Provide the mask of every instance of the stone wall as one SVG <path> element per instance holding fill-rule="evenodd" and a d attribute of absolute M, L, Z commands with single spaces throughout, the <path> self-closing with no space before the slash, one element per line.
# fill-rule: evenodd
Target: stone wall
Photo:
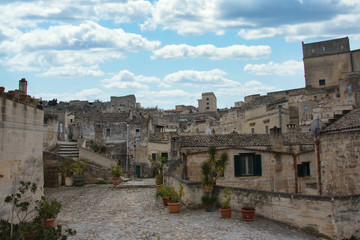
<path fill-rule="evenodd" d="M 313 234 L 321 236 L 326 236 L 333 239 L 341 239 L 350 238 L 351 236 L 360 237 L 360 195 L 356 195 L 347 197 L 330 197 L 303 195 L 275 192 L 262 191 L 240 188 L 234 188 L 234 192 L 231 202 L 231 206 L 234 211 L 239 211 L 243 206 L 244 200 L 248 199 L 251 194 L 263 194 L 268 197 L 265 205 L 256 208 L 256 215 L 260 215 L 269 219 L 275 220 L 304 230 Z M 165 184 L 168 186 L 174 186 L 177 190 L 180 183 L 183 185 L 185 194 L 181 200 L 187 207 L 201 207 L 201 197 L 203 193 L 199 182 L 186 181 L 174 176 L 165 176 Z M 218 199 L 222 199 L 224 187 L 219 186 L 215 186 L 214 193 L 218 195 Z"/>
<path fill-rule="evenodd" d="M 304 58 L 305 78 L 306 83 L 306 87 L 320 88 L 332 86 L 337 86 L 342 73 L 351 71 L 350 53 L 340 53 L 338 54 L 325 56 L 308 58 Z M 322 79 L 326 80 L 325 81 L 325 85 L 320 86 L 318 81 Z"/>
<path fill-rule="evenodd" d="M 42 153 L 43 145 L 43 124 L 44 112 L 41 107 L 38 108 L 35 104 L 27 102 L 26 100 L 21 100 L 4 93 L 0 93 L 0 146 L 0 218 L 8 218 L 10 211 L 9 204 L 4 205 L 4 200 L 5 196 L 10 195 L 13 191 L 19 187 L 19 181 L 31 182 L 37 184 L 39 190 L 35 197 L 38 198 L 43 195 L 43 187 L 44 183 L 43 176 Z"/>
<path fill-rule="evenodd" d="M 337 195 L 344 196 L 342 195 L 360 194 L 359 174 L 360 170 L 360 131 L 356 129 L 352 131 L 346 131 L 322 134 L 320 138 L 320 153 L 322 180 L 322 190 L 325 195 Z"/>
<path fill-rule="evenodd" d="M 255 189 L 271 191 L 277 191 L 293 193 L 317 194 L 316 176 L 317 176 L 314 151 L 300 154 L 292 154 L 260 150 L 240 149 L 226 149 L 224 150 L 218 150 L 217 156 L 219 157 L 225 151 L 229 157 L 229 162 L 224 173 L 224 177 L 220 177 L 217 181 L 217 185 L 235 187 L 251 188 Z M 235 177 L 234 162 L 234 156 L 240 153 L 253 153 L 260 154 L 262 159 L 262 176 L 247 176 Z M 186 166 L 187 175 L 191 181 L 201 181 L 201 164 L 208 159 L 208 151 L 193 153 L 187 155 Z M 310 162 L 310 176 L 302 177 L 297 177 L 297 165 L 303 162 Z M 177 176 L 181 176 L 180 172 Z"/>
<path fill-rule="evenodd" d="M 43 155 L 44 159 L 44 164 L 45 186 L 48 187 L 58 187 L 58 173 L 61 173 L 61 170 L 59 168 L 59 164 L 66 159 L 74 162 L 74 160 L 69 158 L 65 158 L 55 153 L 44 151 Z M 101 165 L 102 164 L 97 164 L 93 162 L 88 162 L 87 167 L 84 173 L 85 183 L 88 184 L 96 183 L 99 181 L 104 181 L 110 183 L 112 177 L 110 167 L 106 167 Z M 63 180 L 63 186 L 64 184 L 64 178 Z"/>

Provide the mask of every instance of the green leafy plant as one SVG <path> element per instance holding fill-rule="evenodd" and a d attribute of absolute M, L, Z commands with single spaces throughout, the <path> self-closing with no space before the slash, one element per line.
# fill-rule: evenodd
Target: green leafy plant
<path fill-rule="evenodd" d="M 223 209 L 227 209 L 231 208 L 231 197 L 234 191 L 232 188 L 226 187 L 224 190 L 224 197 L 222 203 Z"/>
<path fill-rule="evenodd" d="M 148 159 L 152 166 L 155 168 L 156 174 L 155 173 L 156 179 L 156 185 L 160 185 L 163 184 L 163 165 L 165 161 L 166 163 L 166 157 L 163 157 L 159 155 L 155 155 L 157 156 L 154 158 L 152 156 L 148 155 Z"/>
<path fill-rule="evenodd" d="M 13 209 L 18 219 L 17 224 L 13 223 L 13 219 L 11 217 L 11 221 L 7 220 L 0 220 L 0 239 L 15 240 L 25 239 L 42 240 L 66 240 L 70 236 L 76 235 L 76 231 L 69 228 L 63 229 L 61 225 L 57 225 L 56 228 L 45 228 L 42 219 L 40 215 L 35 213 L 39 213 L 36 208 L 38 207 L 32 208 L 33 204 L 41 201 L 34 201 L 35 196 L 34 195 L 37 190 L 36 184 L 30 182 L 26 182 L 20 181 L 20 185 L 16 192 L 12 194 L 5 197 L 5 203 L 11 204 Z"/>
<path fill-rule="evenodd" d="M 121 176 L 123 173 L 121 166 L 116 164 L 110 164 L 111 168 L 112 176 L 116 178 L 122 177 Z"/>
<path fill-rule="evenodd" d="M 163 183 L 163 174 L 156 174 L 155 178 L 156 184 L 157 185 L 162 185 Z"/>
<path fill-rule="evenodd" d="M 163 185 L 156 191 L 155 196 L 157 199 L 161 197 L 167 198 L 170 197 L 170 188 L 165 186 L 166 185 Z"/>
<path fill-rule="evenodd" d="M 79 157 L 75 163 L 74 161 L 71 165 L 71 168 L 74 174 L 80 176 L 78 175 L 83 175 L 85 170 L 86 169 L 88 160 L 86 159 L 81 160 Z"/>
<path fill-rule="evenodd" d="M 40 217 L 44 219 L 49 219 L 56 218 L 61 209 L 61 203 L 56 200 L 47 201 L 45 197 L 41 197 L 43 198 L 39 201 L 36 201 L 37 204 L 36 209 L 37 210 Z"/>
<path fill-rule="evenodd" d="M 202 202 L 205 208 L 207 208 L 211 206 L 215 203 L 216 203 L 217 199 L 217 196 L 213 195 L 211 196 L 207 195 L 203 195 L 201 199 Z"/>
<path fill-rule="evenodd" d="M 178 192 L 176 192 L 174 187 L 171 187 L 170 190 L 170 195 L 169 202 L 174 203 L 180 202 L 181 200 L 181 198 L 184 194 L 183 185 L 181 184 L 180 183 Z"/>
<path fill-rule="evenodd" d="M 229 160 L 227 153 L 223 153 L 217 161 L 216 154 L 217 156 L 217 150 L 215 146 L 210 146 L 208 149 L 209 159 L 201 164 L 201 184 L 205 195 L 202 196 L 202 202 L 206 208 L 212 205 L 217 201 L 217 197 L 213 195 L 213 190 L 217 179 L 224 174 L 227 165 Z"/>
<path fill-rule="evenodd" d="M 72 174 L 73 169 L 72 165 L 73 161 L 68 159 L 66 159 L 64 160 L 60 162 L 59 161 L 58 167 L 59 167 L 61 172 L 65 174 L 66 177 L 70 177 Z"/>

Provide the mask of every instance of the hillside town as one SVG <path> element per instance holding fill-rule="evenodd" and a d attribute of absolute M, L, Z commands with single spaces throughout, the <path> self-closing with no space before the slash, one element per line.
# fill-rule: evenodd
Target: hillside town
<path fill-rule="evenodd" d="M 123 180 L 136 181 L 155 177 L 157 171 L 152 163 L 160 158 L 163 166 L 163 183 L 178 190 L 180 183 L 185 193 L 181 201 L 187 209 L 202 207 L 203 187 L 202 165 L 209 157 L 209 148 L 217 147 L 216 158 L 225 153 L 228 157 L 228 165 L 216 179 L 214 190 L 218 196 L 224 196 L 224 188 L 233 188 L 234 192 L 231 202 L 232 209 L 240 211 L 242 200 L 254 192 L 267 195 L 267 202 L 255 211 L 259 216 L 295 227 L 330 239 L 341 239 L 360 238 L 360 55 L 360 49 L 351 50 L 348 37 L 324 41 L 302 44 L 305 87 L 246 96 L 243 101 L 238 101 L 230 108 L 218 109 L 215 91 L 202 93 L 196 106 L 184 105 L 180 102 L 173 109 L 143 108 L 134 95 L 113 96 L 106 102 L 73 100 L 68 102 L 36 99 L 27 94 L 27 84 L 31 79 L 21 78 L 17 90 L 5 90 L 6 86 L 0 87 L 0 105 L 1 109 L 0 128 L 0 218 L 12 215 L 10 206 L 3 204 L 5 197 L 14 191 L 14 184 L 20 180 L 34 182 L 41 188 L 38 196 L 44 195 L 44 188 L 59 187 L 60 162 L 69 161 L 75 162 L 79 159 L 85 159 L 88 166 L 84 174 L 86 184 L 94 184 L 100 181 L 111 183 L 111 163 L 121 166 Z M 65 178 L 60 176 L 63 186 Z"/>

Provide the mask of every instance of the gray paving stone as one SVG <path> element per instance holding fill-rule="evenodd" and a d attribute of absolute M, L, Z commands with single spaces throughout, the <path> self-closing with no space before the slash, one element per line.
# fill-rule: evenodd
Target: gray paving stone
<path fill-rule="evenodd" d="M 162 239 L 220 239 L 224 240 L 237 239 L 272 239 L 276 240 L 289 239 L 318 239 L 294 228 L 259 217 L 253 222 L 245 222 L 241 220 L 241 212 L 233 212 L 232 219 L 221 219 L 219 211 L 207 212 L 202 209 L 186 209 L 183 205 L 179 214 L 170 214 L 167 207 L 164 207 L 161 201 L 154 198 L 155 188 L 121 188 L 110 185 L 86 185 L 82 187 L 66 187 L 46 189 L 46 197 L 59 200 L 62 204 L 62 210 L 58 216 L 57 223 L 74 229 L 78 232 L 72 239 L 102 239 L 106 240 L 117 239 L 157 239 L 158 235 Z"/>

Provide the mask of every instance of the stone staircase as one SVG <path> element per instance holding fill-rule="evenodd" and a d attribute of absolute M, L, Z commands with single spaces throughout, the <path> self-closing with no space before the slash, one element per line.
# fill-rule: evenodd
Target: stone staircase
<path fill-rule="evenodd" d="M 76 158 L 80 157 L 79 156 L 79 151 L 77 146 L 77 142 L 68 142 L 60 141 L 58 142 L 59 148 L 56 154 L 58 154 L 63 157 Z"/>

